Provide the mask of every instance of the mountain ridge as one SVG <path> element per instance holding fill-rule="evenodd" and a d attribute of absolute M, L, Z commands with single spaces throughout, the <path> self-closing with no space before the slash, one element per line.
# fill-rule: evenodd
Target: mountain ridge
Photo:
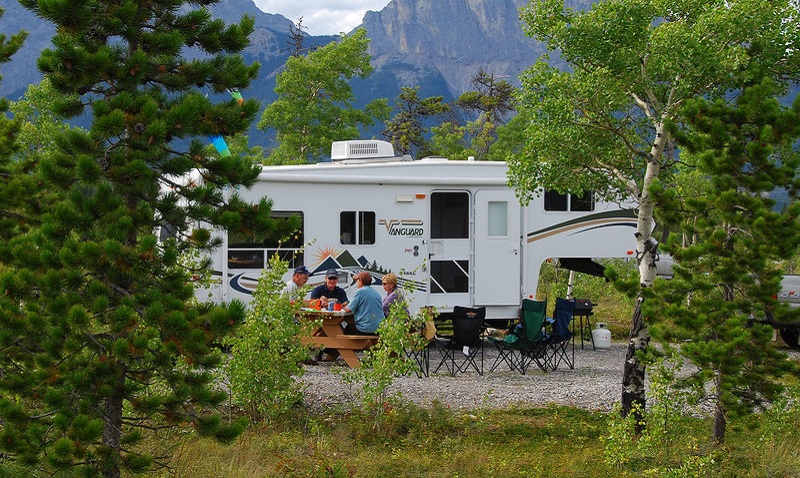
<path fill-rule="evenodd" d="M 470 80 L 481 67 L 515 84 L 520 72 L 535 61 L 544 50 L 542 44 L 524 36 L 519 21 L 518 9 L 528 0 L 392 0 L 383 10 L 366 12 L 362 24 L 371 40 L 370 51 L 376 71 L 374 84 L 360 83 L 367 93 L 384 92 L 380 97 L 396 98 L 402 86 L 421 86 L 422 91 L 440 90 L 444 84 L 446 91 L 430 92 L 450 100 L 471 89 Z M 238 21 L 244 13 L 254 16 L 256 21 L 250 45 L 243 54 L 251 61 L 259 61 L 262 66 L 255 96 L 269 101 L 271 95 L 263 90 L 280 69 L 288 56 L 288 34 L 293 22 L 278 13 L 264 13 L 250 0 L 221 0 L 210 8 L 213 15 L 228 22 Z M 12 1 L 0 21 L 0 32 L 10 34 L 24 28 L 30 33 L 22 49 L 0 71 L 4 78 L 0 86 L 0 94 L 12 100 L 22 95 L 29 84 L 40 82 L 41 76 L 35 68 L 35 60 L 43 49 L 49 46 L 55 28 Z M 306 46 L 323 45 L 336 39 L 336 35 L 306 37 Z M 357 91 L 359 101 L 368 101 Z"/>
<path fill-rule="evenodd" d="M 371 40 L 370 48 L 373 64 L 377 70 L 387 67 L 394 68 L 403 64 L 438 72 L 447 84 L 450 95 L 456 97 L 472 88 L 471 80 L 481 67 L 513 84 L 518 84 L 517 76 L 545 51 L 544 44 L 525 36 L 519 18 L 519 8 L 527 4 L 527 0 L 498 0 L 490 1 L 468 0 L 394 0 L 379 12 L 367 12 L 362 24 Z"/>

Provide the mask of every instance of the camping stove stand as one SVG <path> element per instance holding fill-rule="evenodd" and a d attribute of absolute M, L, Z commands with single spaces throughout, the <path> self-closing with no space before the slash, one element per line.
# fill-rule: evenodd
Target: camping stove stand
<path fill-rule="evenodd" d="M 590 299 L 575 299 L 575 306 L 573 316 L 579 320 L 580 335 L 581 341 L 581 349 L 584 349 L 584 340 L 591 341 L 593 350 L 596 350 L 592 334 L 592 329 L 590 320 L 590 316 L 593 315 L 593 308 L 596 304 L 592 303 Z M 586 323 L 586 330 L 584 330 L 584 320 Z M 588 339 L 586 339 L 586 333 L 588 333 Z"/>

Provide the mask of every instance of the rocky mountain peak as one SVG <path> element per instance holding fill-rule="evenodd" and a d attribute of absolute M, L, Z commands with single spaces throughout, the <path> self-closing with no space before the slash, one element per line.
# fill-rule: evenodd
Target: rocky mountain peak
<path fill-rule="evenodd" d="M 522 70 L 532 64 L 545 51 L 542 44 L 525 36 L 519 18 L 519 8 L 527 4 L 527 0 L 392 0 L 381 12 L 367 12 L 362 22 L 371 40 L 370 52 L 377 69 L 396 63 L 403 63 L 428 73 L 439 72 L 454 97 L 471 88 L 470 80 L 480 67 L 516 84 L 517 77 Z M 414 79 L 412 74 L 408 81 Z"/>
<path fill-rule="evenodd" d="M 370 51 L 376 71 L 368 80 L 354 80 L 354 89 L 360 103 L 382 96 L 394 100 L 404 86 L 420 86 L 423 96 L 442 95 L 449 101 L 472 89 L 471 79 L 481 68 L 513 84 L 518 84 L 518 75 L 538 59 L 545 50 L 544 45 L 525 36 L 519 18 L 519 9 L 527 4 L 528 0 L 393 0 L 379 12 L 367 11 L 362 24 L 371 40 Z M 221 0 L 210 7 L 213 15 L 230 23 L 238 21 L 244 13 L 255 17 L 255 30 L 244 54 L 247 60 L 261 62 L 260 78 L 251 86 L 249 93 L 266 103 L 274 99 L 274 78 L 288 56 L 288 32 L 293 22 L 278 13 L 264 13 L 257 8 L 252 0 Z M 53 28 L 13 1 L 4 6 L 6 13 L 0 20 L 0 33 L 12 33 L 24 28 L 30 32 L 24 47 L 0 72 L 4 77 L 0 87 L 0 94 L 12 100 L 18 98 L 30 83 L 36 83 L 42 78 L 35 65 L 39 52 L 50 45 Z M 308 36 L 305 46 L 322 45 L 334 40 L 336 36 Z M 571 0 L 573 4 L 586 3 L 590 0 Z"/>

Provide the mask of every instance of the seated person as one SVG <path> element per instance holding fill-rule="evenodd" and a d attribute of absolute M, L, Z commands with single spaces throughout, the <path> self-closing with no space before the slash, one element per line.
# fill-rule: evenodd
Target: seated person
<path fill-rule="evenodd" d="M 382 281 L 383 288 L 387 295 L 383 300 L 382 304 L 385 318 L 389 316 L 393 304 L 396 303 L 401 304 L 406 315 L 409 316 L 409 312 L 402 293 L 397 287 L 397 276 L 393 273 L 389 273 L 383 276 Z"/>
<path fill-rule="evenodd" d="M 356 282 L 358 289 L 354 295 L 353 299 L 345 308 L 345 310 L 354 314 L 354 324 L 348 324 L 345 330 L 345 334 L 360 335 L 366 335 L 375 334 L 380 324 L 384 318 L 381 295 L 371 287 L 372 277 L 370 273 L 366 272 L 361 272 L 355 276 Z"/>
<path fill-rule="evenodd" d="M 329 269 L 326 273 L 325 283 L 318 286 L 313 289 L 310 294 L 311 301 L 319 299 L 322 310 L 327 308 L 329 299 L 336 299 L 344 307 L 348 302 L 348 298 L 346 292 L 342 288 L 338 286 L 338 272 L 334 269 Z"/>
<path fill-rule="evenodd" d="M 288 296 L 292 302 L 302 298 L 300 296 L 300 289 L 305 286 L 309 278 L 309 270 L 303 265 L 302 265 L 294 269 L 294 271 L 291 280 L 287 281 L 285 286 L 280 293 Z"/>

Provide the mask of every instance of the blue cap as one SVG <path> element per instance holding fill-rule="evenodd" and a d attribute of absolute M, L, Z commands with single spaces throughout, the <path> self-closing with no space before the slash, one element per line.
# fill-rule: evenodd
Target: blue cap
<path fill-rule="evenodd" d="M 303 274 L 308 275 L 310 274 L 308 269 L 303 265 L 300 266 L 294 269 L 294 274 Z"/>
<path fill-rule="evenodd" d="M 326 273 L 326 278 L 338 277 L 338 272 L 335 270 L 337 269 L 329 269 Z"/>

